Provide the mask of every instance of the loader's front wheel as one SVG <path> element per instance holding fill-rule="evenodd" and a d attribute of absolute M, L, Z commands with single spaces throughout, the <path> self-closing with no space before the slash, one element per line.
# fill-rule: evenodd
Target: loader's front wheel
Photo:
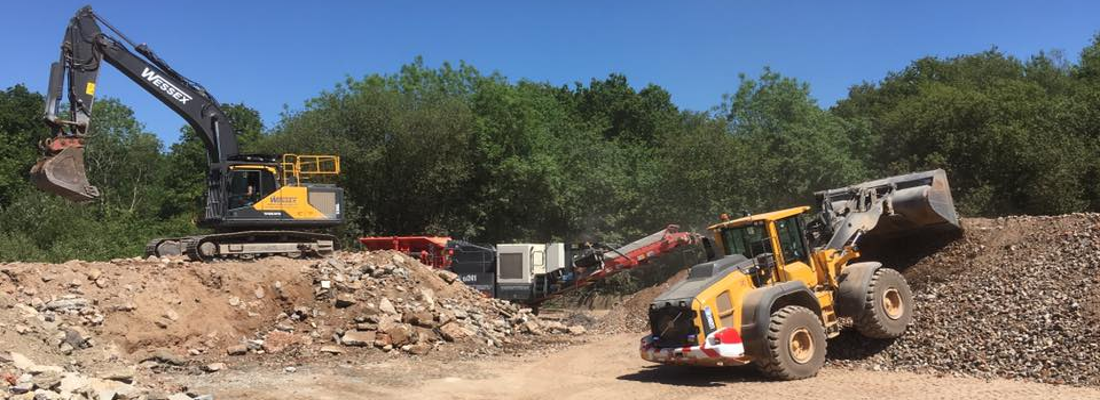
<path fill-rule="evenodd" d="M 768 354 L 761 359 L 755 360 L 755 364 L 762 373 L 772 379 L 789 380 L 805 379 L 816 375 L 825 362 L 826 338 L 823 326 L 818 316 L 807 308 L 799 306 L 786 306 L 772 314 L 766 337 Z"/>
<path fill-rule="evenodd" d="M 912 319 L 913 309 L 913 300 L 911 290 L 903 276 L 895 270 L 887 268 L 881 268 L 875 271 L 864 297 L 864 307 L 859 316 L 855 318 L 854 325 L 862 335 L 870 338 L 889 339 L 900 337 L 906 330 Z"/>

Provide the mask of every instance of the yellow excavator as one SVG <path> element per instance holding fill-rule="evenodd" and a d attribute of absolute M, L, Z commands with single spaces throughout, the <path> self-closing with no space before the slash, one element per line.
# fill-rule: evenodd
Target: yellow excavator
<path fill-rule="evenodd" d="M 841 318 L 848 318 L 861 334 L 870 338 L 890 339 L 902 336 L 913 318 L 913 295 L 902 274 L 875 261 L 853 262 L 861 258 L 860 245 L 878 246 L 957 233 L 961 229 L 944 170 L 934 170 L 883 179 L 815 193 L 821 209 L 814 216 L 806 206 L 731 219 L 726 217 L 709 228 L 721 254 L 691 268 L 687 278 L 656 298 L 648 308 L 651 333 L 641 339 L 641 358 L 658 363 L 713 366 L 754 364 L 765 376 L 784 381 L 814 377 L 825 362 L 827 339 L 838 335 L 842 330 Z"/>
<path fill-rule="evenodd" d="M 222 258 L 246 258 L 275 254 L 294 256 L 331 252 L 336 249 L 337 239 L 323 230 L 343 223 L 343 190 L 329 182 L 341 172 L 338 156 L 285 154 L 281 156 L 243 154 L 239 152 L 235 128 L 216 100 L 201 85 L 182 76 L 144 44 L 136 45 L 87 6 L 79 10 L 69 22 L 61 44 L 60 60 L 52 64 L 44 119 L 55 135 L 42 143 L 43 156 L 31 171 L 32 180 L 40 189 L 77 202 L 92 201 L 99 197 L 99 191 L 87 178 L 84 161 L 84 144 L 89 138 L 89 128 L 97 86 L 96 81 L 103 61 L 113 66 L 179 115 L 193 128 L 205 146 L 208 164 L 205 212 L 199 220 L 200 226 L 212 229 L 215 233 L 178 238 L 157 238 L 146 245 L 146 255 L 159 256 L 184 254 L 194 261 Z M 64 93 L 68 99 L 68 116 L 58 113 Z M 108 35 L 101 30 L 100 22 L 118 37 Z"/>

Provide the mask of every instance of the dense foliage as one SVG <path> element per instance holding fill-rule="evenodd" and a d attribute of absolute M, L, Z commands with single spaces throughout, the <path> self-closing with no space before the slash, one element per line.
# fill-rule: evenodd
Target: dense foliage
<path fill-rule="evenodd" d="M 275 126 L 265 129 L 257 112 L 241 104 L 224 106 L 238 128 L 244 150 L 251 152 L 337 154 L 342 157 L 350 220 L 342 236 L 425 233 L 450 235 L 480 242 L 586 240 L 620 243 L 675 223 L 698 231 L 722 212 L 757 211 L 809 202 L 812 191 L 904 172 L 946 168 L 959 208 L 965 215 L 1052 214 L 1100 208 L 1100 35 L 1074 63 L 1054 52 L 1020 60 L 995 50 L 949 58 L 922 58 L 879 81 L 853 85 L 848 96 L 827 110 L 815 102 L 806 83 L 768 70 L 746 77 L 710 111 L 679 110 L 666 90 L 652 83 L 639 89 L 620 74 L 563 87 L 483 73 L 466 63 L 429 68 L 419 59 L 394 74 L 351 78 L 307 101 L 301 109 L 286 112 Z M 80 207 L 30 189 L 26 173 L 36 157 L 34 143 L 47 135 L 38 118 L 43 97 L 18 85 L 0 93 L 0 260 L 98 259 L 137 255 L 148 238 L 197 231 L 192 221 L 202 204 L 204 150 L 189 128 L 167 149 L 119 101 L 98 101 L 87 158 L 90 177 L 104 194 L 102 201 Z"/>

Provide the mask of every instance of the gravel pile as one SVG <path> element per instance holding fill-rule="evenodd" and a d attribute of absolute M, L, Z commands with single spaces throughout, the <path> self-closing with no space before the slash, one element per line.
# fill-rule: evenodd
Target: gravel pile
<path fill-rule="evenodd" d="M 832 363 L 874 369 L 929 371 L 946 374 L 1028 379 L 1041 382 L 1086 385 L 1100 385 L 1100 214 L 1074 214 L 1054 217 L 1017 217 L 965 220 L 963 237 L 903 271 L 914 290 L 916 303 L 915 321 L 905 336 L 892 342 L 867 340 L 850 330 L 831 342 L 829 350 Z"/>

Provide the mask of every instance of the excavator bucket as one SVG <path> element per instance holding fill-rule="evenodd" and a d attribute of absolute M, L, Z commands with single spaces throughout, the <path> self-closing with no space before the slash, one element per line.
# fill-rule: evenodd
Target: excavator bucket
<path fill-rule="evenodd" d="M 41 190 L 61 196 L 71 201 L 80 202 L 91 201 L 100 196 L 97 188 L 91 185 L 87 178 L 84 161 L 84 148 L 77 146 L 71 146 L 65 148 L 56 154 L 42 159 L 31 169 L 31 178 L 35 185 Z"/>
<path fill-rule="evenodd" d="M 885 198 L 881 205 L 881 213 L 862 213 L 867 215 L 862 221 L 866 237 L 888 238 L 918 233 L 956 231 L 961 229 L 945 172 L 941 169 L 896 176 L 862 183 L 842 188 L 832 189 L 815 193 L 817 199 L 827 214 L 836 217 L 837 222 L 845 216 L 860 214 L 872 198 Z M 855 222 L 862 218 L 849 218 L 847 222 Z"/>

